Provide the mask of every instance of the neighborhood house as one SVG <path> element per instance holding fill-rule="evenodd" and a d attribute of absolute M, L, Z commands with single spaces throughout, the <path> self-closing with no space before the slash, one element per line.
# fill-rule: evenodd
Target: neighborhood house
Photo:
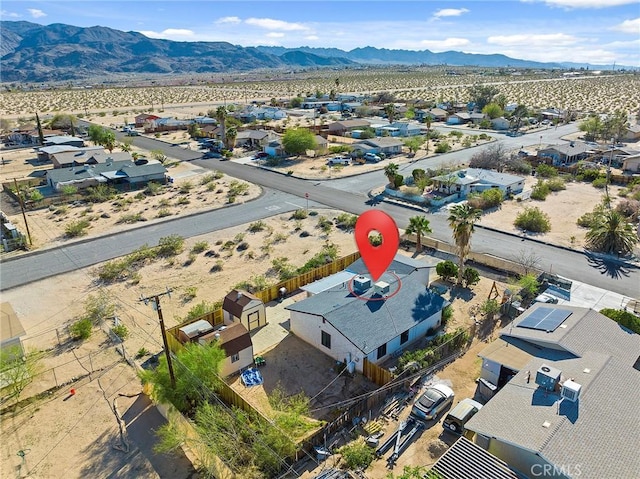
<path fill-rule="evenodd" d="M 477 168 L 469 168 L 444 175 L 433 177 L 433 189 L 439 193 L 445 195 L 454 195 L 458 198 L 465 198 L 472 193 L 480 193 L 488 189 L 498 189 L 502 192 L 504 196 L 523 192 L 525 179 L 522 177 L 506 173 Z"/>

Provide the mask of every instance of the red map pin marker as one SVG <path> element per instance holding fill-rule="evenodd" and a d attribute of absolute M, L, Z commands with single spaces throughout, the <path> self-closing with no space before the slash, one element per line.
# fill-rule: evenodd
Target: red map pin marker
<path fill-rule="evenodd" d="M 379 210 L 369 210 L 359 216 L 355 226 L 355 237 L 358 248 L 364 262 L 371 275 L 373 280 L 377 281 L 386 270 L 396 255 L 399 245 L 399 232 L 396 224 L 392 217 L 385 213 Z M 382 244 L 378 246 L 372 246 L 369 240 L 369 234 L 373 231 L 378 231 L 382 237 Z"/>

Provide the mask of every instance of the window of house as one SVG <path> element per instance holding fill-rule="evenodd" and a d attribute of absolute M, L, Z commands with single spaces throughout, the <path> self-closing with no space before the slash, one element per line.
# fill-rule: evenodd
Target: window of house
<path fill-rule="evenodd" d="M 386 355 L 387 353 L 387 347 L 386 343 L 378 347 L 377 352 L 377 358 L 380 359 Z"/>
<path fill-rule="evenodd" d="M 231 362 L 233 363 L 239 361 L 240 357 L 238 353 L 231 355 Z"/>
<path fill-rule="evenodd" d="M 400 337 L 400 343 L 402 344 L 406 343 L 409 339 L 409 330 L 403 332 Z"/>
<path fill-rule="evenodd" d="M 329 349 L 331 349 L 331 335 L 328 333 L 322 330 L 321 335 L 321 344 L 325 347 Z"/>

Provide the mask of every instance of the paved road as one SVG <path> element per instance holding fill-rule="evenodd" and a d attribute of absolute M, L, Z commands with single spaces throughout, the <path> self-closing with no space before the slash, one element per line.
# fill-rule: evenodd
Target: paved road
<path fill-rule="evenodd" d="M 173 146 L 151 138 L 133 137 L 135 143 L 150 150 L 161 149 L 169 156 L 194 163 L 205 168 L 217 169 L 227 174 L 265 187 L 265 194 L 260 200 L 198 215 L 194 217 L 180 218 L 101 238 L 3 262 L 0 280 L 0 291 L 43 278 L 70 271 L 123 255 L 144 244 L 156 244 L 161 237 L 178 232 L 185 238 L 249 222 L 306 206 L 305 195 L 309 195 L 311 207 L 322 205 L 358 214 L 374 206 L 390 214 L 402 229 L 416 212 L 407 208 L 385 203 L 376 203 L 367 196 L 367 192 L 384 182 L 380 171 L 364 174 L 357 177 L 331 181 L 317 181 L 303 180 L 261 169 L 226 161 L 194 159 L 202 157 L 200 153 Z M 509 259 L 516 257 L 521 250 L 533 251 L 543 259 L 541 268 L 631 297 L 640 296 L 640 272 L 636 266 L 613 260 L 602 260 L 577 252 L 535 242 L 514 235 L 478 228 L 472 240 L 473 250 Z M 434 238 L 451 243 L 451 234 L 444 215 L 429 215 Z M 553 138 L 567 134 L 573 126 L 546 129 L 543 143 L 552 142 Z M 516 138 L 504 137 L 505 144 L 509 149 L 515 142 L 526 147 L 535 144 L 535 138 L 525 136 Z M 470 152 L 457 152 L 437 157 L 439 162 L 458 162 L 463 154 L 467 163 Z M 412 164 L 412 168 L 428 163 L 430 159 Z"/>

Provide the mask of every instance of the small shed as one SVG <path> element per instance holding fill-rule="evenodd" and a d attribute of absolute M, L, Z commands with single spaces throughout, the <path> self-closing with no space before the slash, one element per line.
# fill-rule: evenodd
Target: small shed
<path fill-rule="evenodd" d="M 224 297 L 222 306 L 225 324 L 229 324 L 235 322 L 240 322 L 249 332 L 267 324 L 265 305 L 261 299 L 248 292 L 234 289 Z"/>
<path fill-rule="evenodd" d="M 220 348 L 225 351 L 226 357 L 221 366 L 220 374 L 224 377 L 238 372 L 252 365 L 254 361 L 253 346 L 249 332 L 241 323 L 234 323 L 230 325 L 224 325 L 198 338 L 198 342 L 203 345 L 216 341 Z"/>
<path fill-rule="evenodd" d="M 1 337 L 0 342 L 0 349 L 6 351 L 12 348 L 17 348 L 16 353 L 23 355 L 24 351 L 22 344 L 21 339 L 26 333 L 17 315 L 9 302 L 2 302 L 0 305 L 0 333 Z"/>
<path fill-rule="evenodd" d="M 201 337 L 213 331 L 214 329 L 212 325 L 208 321 L 204 320 L 198 320 L 194 322 L 179 328 L 179 333 L 178 339 L 184 344 L 190 342 L 197 341 Z"/>

